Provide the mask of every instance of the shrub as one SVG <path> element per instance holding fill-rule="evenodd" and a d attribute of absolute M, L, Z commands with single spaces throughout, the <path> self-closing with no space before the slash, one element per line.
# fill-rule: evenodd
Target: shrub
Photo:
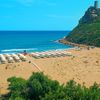
<path fill-rule="evenodd" d="M 10 82 L 9 87 L 10 93 L 8 94 L 8 98 L 4 99 L 7 100 L 100 100 L 100 85 L 96 84 L 96 83 L 92 86 L 89 88 L 87 88 L 83 85 L 82 87 L 79 83 L 78 85 L 74 80 L 72 80 L 66 83 L 66 85 L 60 85 L 59 82 L 55 81 L 50 79 L 42 73 L 33 73 L 31 77 L 27 80 L 25 80 L 21 78 L 11 77 L 13 78 L 8 79 L 8 82 Z"/>

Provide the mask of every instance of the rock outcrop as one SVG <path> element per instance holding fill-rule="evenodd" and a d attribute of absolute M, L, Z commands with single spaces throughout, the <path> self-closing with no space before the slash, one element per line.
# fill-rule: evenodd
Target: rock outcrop
<path fill-rule="evenodd" d="M 89 7 L 87 11 L 86 11 L 84 16 L 79 20 L 79 24 L 72 30 L 68 36 L 61 40 L 59 41 L 63 43 L 64 40 L 64 43 L 69 42 L 75 43 L 78 44 L 83 44 L 87 45 L 96 46 L 100 47 L 100 8 L 97 7 L 97 4 L 95 4 L 95 6 L 93 6 Z M 97 3 L 97 1 L 95 2 Z"/>

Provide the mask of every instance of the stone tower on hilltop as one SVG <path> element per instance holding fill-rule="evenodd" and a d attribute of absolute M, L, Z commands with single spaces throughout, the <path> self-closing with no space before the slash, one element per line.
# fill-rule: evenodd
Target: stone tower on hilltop
<path fill-rule="evenodd" d="M 94 3 L 95 10 L 96 9 L 100 8 L 99 7 L 99 3 L 98 0 L 96 0 Z"/>

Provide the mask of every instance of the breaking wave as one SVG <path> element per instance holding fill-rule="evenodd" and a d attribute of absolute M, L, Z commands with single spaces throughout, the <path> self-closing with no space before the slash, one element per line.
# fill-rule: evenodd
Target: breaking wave
<path fill-rule="evenodd" d="M 33 51 L 38 49 L 36 48 L 31 48 L 27 49 L 11 49 L 1 50 L 1 52 L 20 52 L 27 51 L 28 52 Z"/>

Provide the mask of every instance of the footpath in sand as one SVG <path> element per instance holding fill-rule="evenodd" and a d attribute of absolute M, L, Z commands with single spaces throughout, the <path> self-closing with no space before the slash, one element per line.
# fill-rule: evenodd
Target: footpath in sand
<path fill-rule="evenodd" d="M 14 76 L 21 77 L 27 79 L 31 76 L 32 72 L 35 72 L 40 71 L 32 64 L 33 63 L 34 63 L 38 66 L 41 70 L 42 71 L 52 79 L 54 80 L 58 80 L 61 83 L 65 83 L 70 80 L 73 79 L 78 83 L 82 84 L 84 83 L 87 87 L 93 85 L 94 82 L 98 82 L 96 83 L 100 84 L 100 48 L 96 48 L 94 49 L 89 49 L 91 50 L 84 49 L 77 51 L 79 50 L 67 50 L 70 51 L 74 56 L 75 57 L 70 56 L 66 57 L 46 58 L 42 59 L 35 59 L 29 56 L 27 56 L 27 57 L 32 63 L 28 63 L 29 62 L 24 62 L 9 64 L 1 64 L 0 67 L 0 82 L 1 92 L 2 94 L 7 93 L 7 89 L 8 85 L 7 80 L 8 78 Z M 7 66 L 7 70 L 6 68 Z"/>

